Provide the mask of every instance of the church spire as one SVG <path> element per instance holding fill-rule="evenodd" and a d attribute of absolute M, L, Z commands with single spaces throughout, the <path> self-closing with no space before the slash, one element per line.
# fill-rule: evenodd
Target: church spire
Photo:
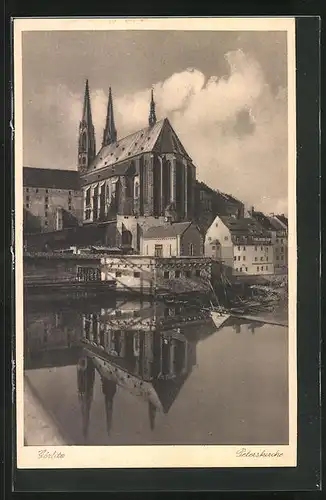
<path fill-rule="evenodd" d="M 78 156 L 78 168 L 82 173 L 87 170 L 90 164 L 94 158 L 96 154 L 96 150 L 95 133 L 92 118 L 90 98 L 89 87 L 88 79 L 87 78 L 85 85 L 84 101 L 82 119 L 79 126 L 79 133 Z"/>
<path fill-rule="evenodd" d="M 151 89 L 151 100 L 150 105 L 149 122 L 149 126 L 152 127 L 156 124 L 156 119 L 155 106 L 153 89 Z"/>
<path fill-rule="evenodd" d="M 106 146 L 115 142 L 116 142 L 117 138 L 117 132 L 115 126 L 113 108 L 113 102 L 112 98 L 111 87 L 109 89 L 108 105 L 107 110 L 106 125 L 104 130 L 103 135 L 102 147 Z"/>

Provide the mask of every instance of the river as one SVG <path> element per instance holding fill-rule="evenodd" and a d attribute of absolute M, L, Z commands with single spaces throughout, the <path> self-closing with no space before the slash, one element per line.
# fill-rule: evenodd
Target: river
<path fill-rule="evenodd" d="M 288 443 L 288 328 L 231 318 L 217 331 L 207 313 L 182 304 L 170 308 L 160 303 L 103 297 L 90 299 L 26 301 L 24 315 L 24 364 L 25 378 L 43 406 L 56 422 L 68 445 L 140 445 L 157 444 L 280 445 Z"/>

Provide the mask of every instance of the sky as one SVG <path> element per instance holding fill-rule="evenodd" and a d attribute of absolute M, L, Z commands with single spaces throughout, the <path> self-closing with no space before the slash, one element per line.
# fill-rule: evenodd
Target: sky
<path fill-rule="evenodd" d="M 92 110 L 98 150 L 100 147 L 105 119 L 109 85 L 112 89 L 116 126 L 119 139 L 148 125 L 150 89 L 154 89 L 157 119 L 168 118 L 196 167 L 197 178 L 213 188 L 234 195 L 243 201 L 248 209 L 252 206 L 267 213 L 287 213 L 288 137 L 287 102 L 287 59 L 286 32 L 168 31 L 63 31 L 23 32 L 23 159 L 25 167 L 77 169 L 78 124 L 81 119 L 85 79 L 89 79 Z"/>

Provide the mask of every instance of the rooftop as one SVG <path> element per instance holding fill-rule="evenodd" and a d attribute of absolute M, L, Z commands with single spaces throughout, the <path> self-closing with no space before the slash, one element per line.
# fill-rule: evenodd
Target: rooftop
<path fill-rule="evenodd" d="M 73 190 L 77 191 L 81 189 L 79 172 L 72 170 L 55 169 L 49 168 L 43 168 L 23 167 L 23 186 L 26 187 L 58 189 L 69 190 Z"/>
<path fill-rule="evenodd" d="M 249 217 L 241 218 L 237 218 L 230 216 L 219 216 L 222 221 L 235 236 L 247 235 L 251 236 L 264 237 L 269 237 L 269 236 L 265 229 L 253 218 Z"/>
<path fill-rule="evenodd" d="M 275 226 L 272 222 L 269 217 L 268 217 L 262 212 L 257 211 L 253 211 L 252 214 L 252 216 L 265 230 L 270 231 L 274 231 L 276 230 Z"/>
<path fill-rule="evenodd" d="M 147 127 L 142 129 L 107 146 L 102 147 L 92 163 L 88 172 L 83 175 L 87 176 L 90 173 L 106 167 L 112 167 L 116 164 L 127 160 L 143 153 L 153 152 L 164 153 L 178 153 L 190 159 L 190 158 L 180 141 L 167 118 L 157 122 L 153 127 Z M 124 172 L 119 173 L 116 171 L 114 175 L 122 175 Z M 125 168 L 117 166 L 114 168 Z"/>
<path fill-rule="evenodd" d="M 173 238 L 184 233 L 193 222 L 176 222 L 174 223 L 167 223 L 163 225 L 159 226 L 153 226 L 147 229 L 143 234 L 143 238 L 148 239 L 155 238 L 153 239 L 164 238 Z"/>

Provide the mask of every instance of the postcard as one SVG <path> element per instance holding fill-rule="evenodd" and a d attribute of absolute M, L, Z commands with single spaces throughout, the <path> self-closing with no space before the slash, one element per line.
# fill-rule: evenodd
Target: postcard
<path fill-rule="evenodd" d="M 296 281 L 296 165 L 295 18 L 40 18 L 14 19 L 15 236 L 17 467 L 22 469 L 85 468 L 295 467 L 297 463 Z"/>

